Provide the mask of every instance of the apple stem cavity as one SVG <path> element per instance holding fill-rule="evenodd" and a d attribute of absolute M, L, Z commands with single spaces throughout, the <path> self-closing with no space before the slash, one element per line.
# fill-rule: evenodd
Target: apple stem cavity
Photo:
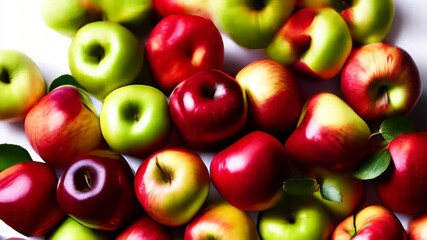
<path fill-rule="evenodd" d="M 265 8 L 266 6 L 266 1 L 264 0 L 252 0 L 250 3 L 251 8 L 255 10 L 259 11 Z"/>
<path fill-rule="evenodd" d="M 5 70 L 0 70 L 0 82 L 6 83 L 7 84 L 11 83 L 11 80 L 9 72 Z"/>
<path fill-rule="evenodd" d="M 76 173 L 76 177 L 74 178 L 76 189 L 80 191 L 81 192 L 88 192 L 93 188 L 95 181 L 92 176 L 93 174 L 93 170 L 87 167 L 79 169 Z"/>
<path fill-rule="evenodd" d="M 90 50 L 89 55 L 94 63 L 99 63 L 105 56 L 105 49 L 98 43 L 97 43 L 92 46 L 91 46 Z"/>
<path fill-rule="evenodd" d="M 161 173 L 161 179 L 163 183 L 170 184 L 172 183 L 172 177 L 170 172 L 166 169 L 162 167 L 157 157 L 156 158 L 156 162 L 155 160 L 156 166 L 160 171 Z"/>

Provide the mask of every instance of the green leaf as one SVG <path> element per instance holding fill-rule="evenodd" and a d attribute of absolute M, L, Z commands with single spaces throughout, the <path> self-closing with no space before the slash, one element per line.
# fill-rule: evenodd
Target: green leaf
<path fill-rule="evenodd" d="M 290 194 L 293 195 L 306 195 L 310 194 L 314 192 L 318 189 L 318 184 L 316 180 L 311 178 L 302 178 L 300 179 L 292 179 L 286 180 L 283 184 L 283 188 L 285 192 Z"/>
<path fill-rule="evenodd" d="M 359 179 L 364 180 L 370 180 L 375 178 L 381 175 L 388 167 L 391 161 L 391 156 L 388 150 L 387 149 L 383 149 L 376 152 L 369 157 L 368 161 L 367 161 L 353 173 L 354 176 Z"/>
<path fill-rule="evenodd" d="M 76 80 L 73 76 L 68 74 L 64 74 L 55 79 L 50 85 L 49 88 L 49 92 L 61 86 L 70 85 L 74 86 L 78 88 L 82 88 L 82 87 Z"/>
<path fill-rule="evenodd" d="M 97 115 L 99 115 L 96 110 L 95 106 L 91 98 L 90 99 L 90 94 L 88 92 L 81 88 L 78 88 L 80 95 L 82 101 L 86 107 L 87 107 L 93 112 Z"/>
<path fill-rule="evenodd" d="M 320 193 L 323 199 L 334 202 L 338 202 L 338 203 L 342 202 L 342 197 L 340 189 L 339 189 L 333 185 L 325 183 L 320 186 Z"/>
<path fill-rule="evenodd" d="M 27 150 L 22 147 L 18 145 L 12 144 L 0 144 L 0 171 L 2 171 L 11 166 L 20 162 L 31 161 L 33 160 Z"/>
<path fill-rule="evenodd" d="M 414 127 L 412 123 L 406 118 L 402 116 L 397 115 L 386 119 L 381 123 L 379 130 L 379 132 L 387 142 L 389 142 L 395 138 L 400 134 L 414 131 Z"/>

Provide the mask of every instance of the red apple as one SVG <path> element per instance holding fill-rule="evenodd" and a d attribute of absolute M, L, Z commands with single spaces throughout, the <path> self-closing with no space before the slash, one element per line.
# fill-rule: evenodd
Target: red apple
<path fill-rule="evenodd" d="M 58 204 L 55 197 L 57 182 L 57 178 L 54 171 L 46 163 L 30 161 L 18 163 L 0 172 L 0 219 L 8 225 L 20 233 L 27 236 L 34 236 L 41 237 L 54 228 L 65 216 Z"/>
<path fill-rule="evenodd" d="M 426 146 L 427 140 L 427 132 L 414 132 L 410 133 L 403 133 L 392 140 L 387 147 L 392 160 L 388 168 L 380 177 L 375 179 L 376 187 L 378 194 L 384 205 L 393 211 L 405 214 L 421 214 L 427 212 L 427 172 L 424 170 L 427 169 L 427 150 Z"/>
<path fill-rule="evenodd" d="M 427 238 L 427 214 L 423 214 L 425 215 L 418 216 L 410 220 L 407 229 L 408 235 L 410 240 L 426 240 Z"/>
<path fill-rule="evenodd" d="M 123 156 L 109 150 L 94 150 L 77 158 L 76 161 L 63 171 L 59 180 L 56 196 L 59 204 L 64 211 L 80 223 L 91 228 L 107 230 L 114 230 L 122 227 L 130 221 L 140 210 L 133 188 L 134 175 L 133 171 Z"/>
<path fill-rule="evenodd" d="M 77 156 L 88 152 L 102 145 L 103 139 L 100 128 L 99 119 L 97 115 L 87 107 L 86 107 L 81 98 L 81 94 L 78 89 L 72 86 L 64 86 L 55 89 L 43 97 L 31 110 L 25 119 L 25 133 L 32 147 L 46 163 L 56 168 L 64 168 L 70 164 Z"/>
<path fill-rule="evenodd" d="M 376 240 L 380 239 L 395 240 L 404 240 L 408 238 L 405 230 L 401 223 L 394 213 L 380 205 L 372 205 L 364 208 L 355 214 L 347 217 L 347 218 L 337 225 L 332 235 L 331 240 Z"/>
<path fill-rule="evenodd" d="M 136 220 L 123 230 L 116 238 L 116 240 L 173 240 L 172 236 L 166 228 L 157 222 L 152 219 L 148 216 L 142 216 Z"/>
<path fill-rule="evenodd" d="M 172 226 L 179 226 L 188 223 L 200 209 L 204 203 L 208 195 L 210 187 L 209 173 L 207 168 L 201 157 L 194 152 L 183 148 L 166 148 L 153 154 L 148 158 L 144 160 L 136 172 L 134 184 L 136 194 L 140 203 L 149 216 L 158 222 L 165 225 Z"/>
<path fill-rule="evenodd" d="M 146 42 L 146 52 L 147 60 L 153 74 L 155 81 L 160 89 L 169 94 L 177 84 L 197 71 L 208 69 L 221 69 L 224 59 L 224 47 L 221 34 L 212 21 L 199 16 L 183 15 L 171 15 L 161 20 L 150 33 Z"/>
<path fill-rule="evenodd" d="M 210 10 L 209 6 L 211 1 L 209 0 L 153 0 L 152 2 L 155 12 L 163 18 L 170 15 L 194 15 L 201 16 L 206 18 L 210 18 Z"/>
<path fill-rule="evenodd" d="M 247 115 L 247 104 L 245 95 L 242 89 L 236 81 L 232 77 L 221 71 L 212 69 L 195 73 L 178 85 L 170 96 L 169 107 L 172 120 L 178 132 L 187 143 L 192 146 L 207 148 L 223 143 L 239 134 L 246 125 Z"/>
<path fill-rule="evenodd" d="M 283 190 L 282 187 L 283 182 L 287 176 L 287 163 L 282 144 L 274 137 L 266 133 L 259 131 L 255 131 L 246 135 L 226 148 L 215 154 L 210 165 L 211 180 L 213 184 L 223 198 L 236 207 L 242 210 L 249 211 L 260 211 L 271 207 L 278 202 L 282 195 Z"/>
<path fill-rule="evenodd" d="M 291 70 L 270 59 L 261 59 L 254 61 L 247 65 L 236 74 L 236 79 L 246 93 L 248 101 L 248 120 L 254 129 L 261 130 L 276 136 L 280 136 L 288 133 L 295 128 L 303 105 L 300 89 L 296 82 L 296 78 Z"/>
<path fill-rule="evenodd" d="M 375 120 L 379 121 L 396 114 L 403 115 L 407 114 L 413 109 L 421 95 L 421 81 L 419 72 L 416 63 L 408 53 L 401 48 L 384 43 L 371 43 L 373 44 L 364 45 L 354 50 L 349 57 L 343 69 L 341 76 L 341 88 L 344 98 L 357 114 L 366 120 Z"/>

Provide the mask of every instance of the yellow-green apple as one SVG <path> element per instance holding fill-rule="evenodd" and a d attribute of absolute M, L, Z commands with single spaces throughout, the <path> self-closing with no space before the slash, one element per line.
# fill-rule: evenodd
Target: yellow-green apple
<path fill-rule="evenodd" d="M 208 195 L 210 187 L 210 182 L 208 169 L 200 156 L 194 152 L 184 148 L 166 148 L 156 152 L 142 162 L 136 173 L 134 185 L 136 194 L 140 203 L 149 216 L 158 222 L 165 225 L 172 226 L 179 226 L 188 223 L 202 207 Z"/>
<path fill-rule="evenodd" d="M 75 239 L 94 240 L 104 240 L 113 239 L 112 233 L 105 231 L 88 227 L 81 224 L 71 217 L 67 217 L 67 218 L 57 226 L 46 237 L 46 239 L 55 240 L 71 240 Z"/>
<path fill-rule="evenodd" d="M 234 206 L 245 211 L 260 211 L 271 207 L 279 201 L 283 194 L 282 183 L 287 177 L 287 160 L 281 142 L 271 135 L 261 131 L 254 131 L 244 136 L 224 149 L 215 154 L 211 162 L 210 167 L 211 181 L 220 195 L 227 201 Z"/>
<path fill-rule="evenodd" d="M 358 239 L 369 240 L 385 239 L 392 240 L 403 240 L 407 239 L 407 234 L 402 224 L 395 214 L 386 208 L 380 205 L 371 205 L 366 207 L 365 207 L 354 214 L 349 216 L 337 225 L 331 237 L 331 240 L 360 240 Z"/>
<path fill-rule="evenodd" d="M 408 224 L 407 229 L 408 236 L 410 240 L 426 240 L 427 238 L 427 214 L 422 214 L 424 215 L 417 216 L 411 219 Z"/>
<path fill-rule="evenodd" d="M 179 84 L 170 95 L 169 106 L 171 117 L 175 127 L 186 143 L 192 147 L 205 148 L 213 148 L 235 137 L 240 134 L 246 125 L 247 119 L 247 104 L 246 97 L 243 90 L 234 78 L 227 74 L 219 70 L 210 69 L 198 72 L 192 75 Z"/>
<path fill-rule="evenodd" d="M 221 69 L 224 61 L 224 46 L 221 34 L 212 21 L 199 16 L 185 15 L 171 15 L 161 20 L 152 30 L 148 36 L 145 45 L 146 57 L 156 83 L 161 90 L 168 94 L 173 90 L 178 83 L 193 74 L 201 70 L 210 69 Z"/>
<path fill-rule="evenodd" d="M 80 223 L 88 227 L 103 230 L 115 230 L 123 227 L 131 221 L 142 210 L 139 206 L 135 193 L 133 189 L 134 173 L 131 167 L 123 156 L 110 150 L 94 150 L 80 156 L 69 166 L 61 173 L 57 187 L 56 198 L 63 211 Z"/>
<path fill-rule="evenodd" d="M 57 183 L 57 178 L 55 173 L 52 168 L 41 162 L 31 161 L 18 163 L 8 168 L 0 173 L 0 219 L 16 231 L 26 236 L 38 237 L 42 237 L 48 232 L 54 229 L 59 222 L 66 216 L 59 206 L 56 200 L 55 195 Z"/>
<path fill-rule="evenodd" d="M 13 121 L 22 120 L 28 112 L 46 93 L 46 84 L 43 75 L 35 62 L 27 55 L 21 51 L 9 49 L 4 49 L 0 51 L 0 120 L 6 120 Z"/>
<path fill-rule="evenodd" d="M 79 28 L 91 22 L 102 20 L 102 15 L 101 11 L 97 5 L 94 0 L 41 0 L 40 10 L 44 23 L 49 27 L 55 31 L 60 33 L 66 36 L 73 36 L 77 32 Z"/>
<path fill-rule="evenodd" d="M 117 88 L 133 83 L 138 75 L 142 67 L 144 56 L 144 49 L 135 35 L 129 30 L 120 24 L 108 21 L 95 21 L 87 24 L 80 28 L 73 37 L 68 50 L 68 62 L 71 73 L 75 78 L 79 84 L 98 99 L 102 101 L 108 93 Z"/>
<path fill-rule="evenodd" d="M 297 6 L 302 8 L 307 7 L 315 8 L 318 7 L 333 7 L 344 19 L 349 27 L 353 40 L 362 45 L 381 41 L 386 37 L 390 30 L 394 19 L 394 0 L 379 0 L 375 1 L 367 0 L 343 1 L 335 0 L 297 0 Z"/>
<path fill-rule="evenodd" d="M 357 115 L 349 105 L 339 97 L 334 94 L 326 92 L 320 92 L 310 97 L 304 105 L 297 127 L 285 142 L 285 149 L 291 160 L 298 165 L 305 168 L 317 166 L 326 168 L 332 170 L 348 170 L 354 168 L 361 160 L 364 156 L 371 133 L 370 129 L 365 121 Z"/>
<path fill-rule="evenodd" d="M 368 44 L 355 49 L 351 54 L 343 68 L 340 81 L 342 93 L 346 101 L 354 110 L 357 114 L 366 120 L 375 121 L 380 121 L 395 114 L 405 115 L 412 110 L 418 101 L 421 94 L 421 78 L 416 64 L 408 52 L 399 47 L 380 42 Z"/>
<path fill-rule="evenodd" d="M 256 224 L 252 218 L 248 213 L 237 208 L 224 201 L 222 202 L 212 203 L 202 210 L 187 226 L 185 230 L 184 239 L 191 240 L 225 239 L 242 240 L 259 240 Z"/>
<path fill-rule="evenodd" d="M 131 239 L 138 240 L 136 239 L 143 240 L 172 240 L 173 238 L 171 234 L 167 228 L 154 220 L 148 216 L 145 215 L 140 217 L 135 220 L 128 226 L 117 235 L 116 240 L 133 240 Z"/>
<path fill-rule="evenodd" d="M 50 92 L 37 102 L 27 115 L 25 119 L 25 132 L 28 140 L 32 147 L 46 163 L 56 168 L 64 168 L 70 164 L 76 157 L 90 151 L 103 145 L 103 138 L 101 132 L 98 116 L 86 106 L 81 97 L 81 93 L 76 87 L 70 86 L 62 86 Z"/>
<path fill-rule="evenodd" d="M 218 28 L 227 34 L 234 42 L 243 47 L 253 49 L 258 49 L 265 48 L 270 42 L 280 28 L 291 15 L 293 13 L 295 6 L 295 0 L 284 0 L 257 1 L 245 0 L 220 0 L 211 3 L 211 16 Z"/>
<path fill-rule="evenodd" d="M 289 239 L 296 240 L 316 239 L 323 240 L 328 239 L 332 230 L 332 223 L 328 211 L 322 203 L 309 196 L 300 196 L 298 197 L 286 195 L 278 204 L 264 211 L 261 211 L 258 216 L 258 232 L 262 239 L 269 240 Z"/>
<path fill-rule="evenodd" d="M 104 20 L 118 23 L 125 26 L 132 28 L 136 27 L 140 27 L 144 24 L 148 23 L 148 21 L 153 12 L 152 1 L 150 0 L 134 0 L 130 1 L 122 0 L 96 0 L 97 4 L 101 10 L 103 15 Z"/>
<path fill-rule="evenodd" d="M 427 162 L 424 160 L 427 156 L 427 151 L 425 144 L 427 141 L 427 132 L 412 132 L 399 135 L 390 142 L 387 147 L 391 157 L 391 162 L 386 171 L 375 180 L 377 192 L 384 206 L 395 212 L 406 214 L 415 215 L 421 214 L 427 212 L 427 207 L 425 203 L 427 202 L 427 172 L 423 170 L 427 168 Z"/>
<path fill-rule="evenodd" d="M 123 154 L 141 157 L 146 157 L 164 146 L 168 141 L 172 127 L 169 113 L 168 100 L 166 96 L 159 90 L 151 86 L 145 85 L 134 84 L 121 87 L 111 92 L 104 100 L 100 113 L 100 125 L 103 137 L 111 149 Z"/>
<path fill-rule="evenodd" d="M 353 44 L 349 29 L 343 18 L 332 8 L 326 7 L 324 8 L 303 8 L 294 13 L 279 30 L 273 39 L 265 49 L 267 56 L 286 66 L 291 66 L 299 71 L 317 78 L 326 80 L 334 77 L 338 75 L 351 51 Z"/>
<path fill-rule="evenodd" d="M 291 70 L 270 59 L 260 59 L 252 62 L 247 65 L 238 72 L 235 78 L 246 93 L 248 104 L 248 123 L 254 129 L 260 130 L 276 136 L 282 136 L 288 133 L 295 128 L 302 109 L 303 102 L 300 89 L 296 82 L 296 77 Z"/>
<path fill-rule="evenodd" d="M 194 15 L 199 16 L 210 19 L 211 17 L 211 13 L 210 4 L 214 1 L 208 0 L 202 0 L 204 1 L 196 0 L 153 0 L 153 7 L 157 14 L 162 18 L 171 15 Z"/>

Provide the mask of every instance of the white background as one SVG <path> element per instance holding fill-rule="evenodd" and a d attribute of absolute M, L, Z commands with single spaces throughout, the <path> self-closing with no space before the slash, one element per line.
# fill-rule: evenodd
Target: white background
<path fill-rule="evenodd" d="M 41 17 L 39 8 L 40 0 L 0 0 L 0 49 L 16 49 L 22 51 L 34 60 L 41 70 L 48 83 L 62 74 L 69 73 L 67 62 L 67 50 L 71 39 L 61 35 L 45 26 Z M 406 50 L 414 59 L 418 66 L 423 83 L 423 94 L 417 106 L 409 115 L 410 120 L 414 122 L 417 130 L 422 131 L 427 130 L 427 28 L 425 12 L 427 8 L 427 1 L 421 0 L 395 0 L 396 11 L 394 24 L 390 33 L 385 42 L 398 46 Z M 224 41 L 226 49 L 224 71 L 233 75 L 245 65 L 253 60 L 264 56 L 261 50 L 246 50 L 238 47 L 225 36 Z M 23 121 L 14 123 L 8 122 L 0 122 L 0 143 L 13 143 L 21 145 L 29 151 L 34 160 L 41 160 L 37 154 L 32 150 L 26 139 L 23 129 Z M 338 93 L 337 80 L 319 82 L 303 82 L 302 85 L 305 96 L 321 91 L 328 91 Z M 24 237 L 7 227 L 0 220 L 0 239 L 10 237 Z M 408 221 L 407 217 L 398 215 L 406 228 Z"/>

